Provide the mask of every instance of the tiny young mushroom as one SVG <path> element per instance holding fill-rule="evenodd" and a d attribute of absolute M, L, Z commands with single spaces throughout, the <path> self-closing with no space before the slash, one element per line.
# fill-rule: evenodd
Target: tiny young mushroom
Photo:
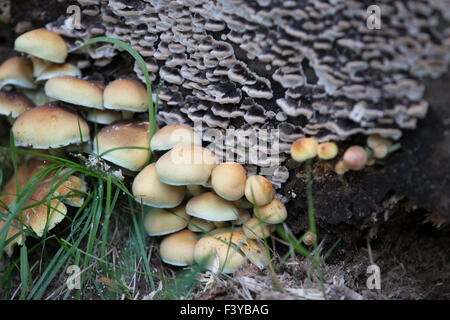
<path fill-rule="evenodd" d="M 271 224 L 277 224 L 283 222 L 287 217 L 287 212 L 286 208 L 282 202 L 278 199 L 274 198 L 270 203 L 264 206 L 254 208 L 254 215 L 259 217 L 264 223 Z"/>
<path fill-rule="evenodd" d="M 343 162 L 347 168 L 357 171 L 362 170 L 365 166 L 367 162 L 368 159 L 366 151 L 360 146 L 355 145 L 350 147 L 345 151 L 345 152 L 343 156 Z"/>
<path fill-rule="evenodd" d="M 263 206 L 271 202 L 274 197 L 275 192 L 271 183 L 268 179 L 259 175 L 249 176 L 246 182 L 245 189 L 245 196 L 248 201 L 255 205 L 259 206 Z"/>
<path fill-rule="evenodd" d="M 184 125 L 180 125 L 167 125 L 162 128 L 155 133 L 152 138 L 150 145 L 151 149 L 155 151 L 162 151 L 169 150 L 178 145 L 196 145 L 201 146 L 202 142 L 201 140 L 192 129 Z"/>
<path fill-rule="evenodd" d="M 186 190 L 185 186 L 174 186 L 165 184 L 160 181 L 156 173 L 155 163 L 151 163 L 142 169 L 135 177 L 132 186 L 132 191 L 136 201 L 141 202 L 145 205 L 160 208 L 173 208 L 181 204 L 184 198 Z"/>
<path fill-rule="evenodd" d="M 187 227 L 190 219 L 186 212 L 183 204 L 175 208 L 160 208 L 146 207 L 147 212 L 145 213 L 144 220 L 144 228 L 149 236 L 159 236 L 177 232 Z"/>
<path fill-rule="evenodd" d="M 339 160 L 336 164 L 334 170 L 338 175 L 342 175 L 348 171 L 349 169 L 345 164 L 343 160 Z"/>
<path fill-rule="evenodd" d="M 325 160 L 329 160 L 335 158 L 338 153 L 338 147 L 336 143 L 332 142 L 325 142 L 319 144 L 317 150 L 317 156 L 321 159 Z"/>
<path fill-rule="evenodd" d="M 210 177 L 212 171 L 217 164 L 218 161 L 214 153 L 207 149 L 200 146 L 192 145 L 177 145 L 158 159 L 156 163 L 156 169 L 159 179 L 166 184 L 175 185 L 202 185 L 206 184 Z"/>
<path fill-rule="evenodd" d="M 300 138 L 296 140 L 295 140 L 291 146 L 291 156 L 295 161 L 302 162 L 312 158 L 316 157 L 318 150 L 318 144 L 316 139 L 312 138 Z"/>
<path fill-rule="evenodd" d="M 165 263 L 177 266 L 186 266 L 194 264 L 194 253 L 195 247 L 198 241 L 197 235 L 193 232 L 189 230 L 185 229 L 186 230 L 179 231 L 166 236 L 160 243 L 160 254 L 161 258 Z"/>
<path fill-rule="evenodd" d="M 227 162 L 220 164 L 214 168 L 211 174 L 211 184 L 214 190 L 218 195 L 227 200 L 234 201 L 241 199 L 245 193 L 245 187 L 247 179 L 247 175 L 246 171 L 243 166 L 237 163 L 233 162 Z"/>

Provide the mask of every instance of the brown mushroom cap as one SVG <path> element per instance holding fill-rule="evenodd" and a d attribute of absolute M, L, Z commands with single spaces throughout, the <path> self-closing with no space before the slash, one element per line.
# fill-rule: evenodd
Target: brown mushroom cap
<path fill-rule="evenodd" d="M 44 28 L 40 28 L 25 33 L 16 38 L 14 45 L 15 50 L 26 53 L 39 58 L 57 63 L 63 63 L 68 55 L 67 47 L 61 36 L 51 31 Z"/>
<path fill-rule="evenodd" d="M 144 112 L 148 111 L 148 98 L 146 89 L 139 81 L 128 79 L 117 79 L 107 85 L 103 93 L 104 106 L 106 109 L 121 110 L 136 112 Z"/>
<path fill-rule="evenodd" d="M 209 150 L 200 146 L 192 145 L 177 145 L 156 161 L 156 168 L 158 176 L 162 182 L 172 185 L 204 185 L 208 180 L 214 167 L 217 165 L 217 157 Z"/>
<path fill-rule="evenodd" d="M 230 202 L 221 198 L 212 192 L 206 192 L 192 198 L 187 202 L 186 207 L 186 212 L 190 215 L 202 219 L 210 221 L 230 221 L 238 219 L 238 211 L 236 207 Z"/>
<path fill-rule="evenodd" d="M 176 232 L 181 230 L 185 228 L 188 224 L 190 217 L 186 214 L 185 209 L 183 205 L 173 208 L 159 208 L 147 207 L 147 211 L 144 218 L 144 227 L 146 231 L 149 236 L 157 236 L 164 235 Z"/>
<path fill-rule="evenodd" d="M 316 139 L 312 138 L 301 138 L 296 140 L 295 140 L 291 147 L 291 157 L 296 161 L 301 162 L 314 158 L 317 154 L 318 144 Z"/>
<path fill-rule="evenodd" d="M 348 148 L 345 152 L 343 156 L 343 161 L 346 167 L 352 170 L 359 171 L 357 170 L 362 170 L 365 166 L 367 162 L 367 154 L 365 150 L 360 146 L 356 146 L 356 145 Z"/>
<path fill-rule="evenodd" d="M 76 105 L 84 106 L 90 108 L 103 109 L 103 86 L 97 82 L 84 80 L 71 76 L 59 76 L 51 78 L 47 81 L 44 88 L 47 96 L 55 99 Z"/>
<path fill-rule="evenodd" d="M 287 217 L 287 212 L 286 208 L 282 202 L 278 199 L 274 198 L 270 203 L 264 206 L 259 207 L 257 211 L 255 207 L 253 211 L 254 211 L 255 217 L 259 212 L 259 217 L 264 223 L 271 224 L 277 224 L 283 222 Z"/>
<path fill-rule="evenodd" d="M 121 121 L 105 127 L 101 129 L 97 136 L 93 139 L 93 147 L 94 153 L 101 155 L 102 158 L 127 169 L 133 171 L 138 171 L 147 163 L 149 156 L 148 148 L 149 146 L 149 126 L 148 121 Z M 108 151 L 116 148 L 124 148 L 112 151 Z"/>
<path fill-rule="evenodd" d="M 160 251 L 161 259 L 166 263 L 177 266 L 183 266 L 192 265 L 194 262 L 194 253 L 195 247 L 198 241 L 197 235 L 189 230 L 183 230 L 178 232 L 171 234 L 167 236 L 161 241 L 160 246 Z"/>
<path fill-rule="evenodd" d="M 132 185 L 132 191 L 136 201 L 141 202 L 145 205 L 161 208 L 173 208 L 179 205 L 184 199 L 186 188 L 183 186 L 173 186 L 162 183 L 159 179 L 156 173 L 155 163 L 151 163 L 145 167 L 135 178 Z"/>
<path fill-rule="evenodd" d="M 167 125 L 162 128 L 155 133 L 152 138 L 151 143 L 151 150 L 167 150 L 172 149 L 176 145 L 188 145 L 192 144 L 200 146 L 202 144 L 201 140 L 195 133 L 192 129 L 184 125 L 175 125 Z"/>
<path fill-rule="evenodd" d="M 259 206 L 263 206 L 271 202 L 274 197 L 275 192 L 271 183 L 268 179 L 259 175 L 255 175 L 248 177 L 245 188 L 245 196 L 248 201 L 254 204 Z"/>
<path fill-rule="evenodd" d="M 7 85 L 11 85 L 19 87 L 24 88 L 32 89 L 36 87 L 34 83 L 33 74 L 33 68 L 31 63 L 28 59 L 21 57 L 12 57 L 3 62 L 0 66 L 0 89 Z"/>
<path fill-rule="evenodd" d="M 18 92 L 14 92 L 0 91 L 0 114 L 8 116 L 11 115 L 12 118 L 17 118 L 20 114 L 33 107 L 34 107 L 34 103 L 24 95 Z"/>
<path fill-rule="evenodd" d="M 223 163 L 214 168 L 211 174 L 211 183 L 214 190 L 218 195 L 227 200 L 233 201 L 238 200 L 244 196 L 247 177 L 247 173 L 243 166 L 237 163 L 233 162 L 226 162 L 228 163 Z"/>
<path fill-rule="evenodd" d="M 89 141 L 89 128 L 86 122 L 75 113 L 60 107 L 54 104 L 46 104 L 46 105 L 35 107 L 22 113 L 14 123 L 12 129 L 14 136 L 16 146 L 26 147 L 31 146 L 36 149 L 40 149 L 57 148 L 71 144 Z"/>

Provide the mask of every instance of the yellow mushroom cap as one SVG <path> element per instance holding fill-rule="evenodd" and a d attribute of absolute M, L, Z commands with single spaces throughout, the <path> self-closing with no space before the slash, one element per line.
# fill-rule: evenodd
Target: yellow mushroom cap
<path fill-rule="evenodd" d="M 261 220 L 256 217 L 253 217 L 245 223 L 244 222 L 243 229 L 248 239 L 257 239 L 264 238 L 268 237 L 271 233 L 271 229 L 269 225 L 266 224 Z"/>
<path fill-rule="evenodd" d="M 149 156 L 148 148 L 149 146 L 149 126 L 148 121 L 120 121 L 102 128 L 93 141 L 93 147 L 94 153 L 101 155 L 102 158 L 127 169 L 133 171 L 138 171 L 147 163 Z M 112 151 L 108 151 L 116 148 L 124 148 Z"/>
<path fill-rule="evenodd" d="M 61 36 L 51 31 L 44 28 L 32 30 L 21 35 L 15 40 L 14 49 L 18 51 L 30 54 L 39 58 L 57 63 L 63 63 L 68 55 L 67 47 Z"/>
<path fill-rule="evenodd" d="M 0 66 L 0 89 L 7 85 L 11 85 L 23 88 L 33 89 L 37 86 L 34 84 L 33 73 L 33 68 L 31 63 L 28 59 L 21 57 L 12 57 L 3 62 Z"/>
<path fill-rule="evenodd" d="M 186 207 L 186 213 L 192 216 L 210 221 L 230 221 L 238 219 L 238 211 L 236 207 L 230 202 L 221 198 L 212 192 L 206 192 L 192 198 L 187 202 Z"/>
<path fill-rule="evenodd" d="M 233 232 L 226 230 L 218 230 L 212 235 L 201 238 L 196 244 L 194 252 L 194 261 L 210 271 L 215 271 L 215 262 L 218 257 L 218 271 L 226 273 L 232 273 L 242 266 L 246 261 L 244 256 L 236 246 L 234 241 L 239 241 L 243 236 L 241 230 L 236 230 Z"/>
<path fill-rule="evenodd" d="M 333 159 L 338 153 L 338 147 L 336 143 L 332 142 L 325 142 L 318 145 L 317 154 L 320 159 L 327 160 Z"/>
<path fill-rule="evenodd" d="M 0 91 L 0 114 L 8 116 L 11 115 L 12 118 L 16 118 L 22 113 L 34 107 L 34 103 L 24 95 L 18 92 L 14 92 Z"/>
<path fill-rule="evenodd" d="M 227 162 L 221 164 L 214 168 L 211 174 L 211 183 L 214 190 L 218 195 L 227 200 L 233 201 L 238 200 L 244 196 L 245 190 L 245 186 L 247 178 L 247 173 L 243 166 L 237 163 L 233 162 Z"/>
<path fill-rule="evenodd" d="M 54 77 L 65 76 L 81 77 L 81 70 L 74 65 L 69 63 L 65 63 L 63 64 L 52 64 L 46 67 L 39 75 L 36 79 L 36 81 L 42 81 L 47 80 Z"/>
<path fill-rule="evenodd" d="M 192 265 L 194 262 L 194 253 L 195 247 L 198 241 L 198 238 L 196 234 L 189 230 L 184 230 L 171 234 L 167 236 L 161 241 L 160 246 L 160 251 L 161 259 L 166 263 L 177 266 L 183 266 Z"/>
<path fill-rule="evenodd" d="M 153 136 L 151 142 L 151 150 L 167 150 L 172 149 L 176 145 L 189 145 L 191 144 L 201 146 L 202 142 L 201 140 L 192 129 L 184 125 L 167 125 L 156 132 Z"/>
<path fill-rule="evenodd" d="M 141 202 L 145 205 L 161 208 L 173 208 L 179 205 L 184 199 L 186 188 L 183 186 L 173 186 L 162 183 L 159 179 L 156 173 L 155 163 L 151 163 L 145 167 L 135 178 L 132 185 L 132 191 L 136 201 Z"/>
<path fill-rule="evenodd" d="M 359 171 L 357 170 L 362 170 L 365 166 L 367 162 L 367 155 L 365 149 L 360 146 L 356 146 L 356 145 L 348 148 L 345 152 L 343 156 L 343 161 L 346 167 L 352 170 Z"/>
<path fill-rule="evenodd" d="M 255 207 L 254 210 L 255 217 L 259 210 L 259 217 L 264 223 L 273 224 L 277 224 L 283 222 L 287 217 L 287 212 L 286 208 L 282 202 L 278 199 L 274 198 L 270 203 L 264 206 L 259 207 L 257 211 Z"/>
<path fill-rule="evenodd" d="M 76 105 L 83 106 L 90 108 L 103 109 L 103 87 L 99 82 L 84 80 L 71 76 L 58 76 L 52 78 L 47 81 L 44 88 L 47 96 L 55 99 Z"/>
<path fill-rule="evenodd" d="M 343 160 L 339 160 L 336 164 L 334 169 L 337 174 L 340 175 L 341 175 L 348 171 L 349 169 L 345 164 Z"/>
<path fill-rule="evenodd" d="M 123 110 L 135 112 L 144 112 L 148 111 L 148 98 L 146 89 L 139 81 L 128 79 L 117 79 L 107 85 L 103 93 L 104 105 L 105 109 Z"/>
<path fill-rule="evenodd" d="M 192 218 L 189 222 L 188 229 L 192 231 L 193 232 L 208 232 L 216 228 L 215 224 L 209 221 L 202 219 L 194 217 L 192 217 Z"/>
<path fill-rule="evenodd" d="M 204 185 L 208 180 L 214 167 L 217 165 L 217 157 L 209 150 L 200 146 L 192 145 L 177 145 L 156 161 L 156 168 L 158 176 L 162 182 L 172 185 Z"/>
<path fill-rule="evenodd" d="M 313 158 L 317 155 L 318 145 L 317 140 L 313 138 L 300 138 L 295 141 L 294 142 L 291 147 L 291 156 L 295 161 L 302 162 Z"/>
<path fill-rule="evenodd" d="M 35 107 L 22 113 L 16 120 L 13 125 L 12 129 L 14 136 L 16 146 L 26 147 L 31 146 L 36 149 L 40 149 L 57 148 L 71 144 L 89 141 L 89 128 L 86 122 L 75 113 L 53 104 L 46 104 L 46 105 Z"/>
<path fill-rule="evenodd" d="M 271 183 L 268 179 L 262 176 L 258 175 L 253 175 L 255 176 L 250 176 L 247 180 L 245 188 L 245 196 L 248 201 L 254 204 L 259 206 L 263 206 L 271 202 L 274 197 L 275 192 Z"/>
<path fill-rule="evenodd" d="M 176 232 L 181 230 L 185 228 L 188 224 L 190 217 L 186 213 L 183 205 L 173 208 L 159 208 L 147 207 L 147 211 L 144 217 L 144 227 L 146 231 L 149 236 L 157 236 L 164 235 Z"/>

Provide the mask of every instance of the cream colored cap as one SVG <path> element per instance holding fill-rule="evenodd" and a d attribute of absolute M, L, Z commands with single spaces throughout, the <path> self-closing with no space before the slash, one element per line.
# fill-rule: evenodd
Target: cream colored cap
<path fill-rule="evenodd" d="M 202 142 L 192 129 L 184 125 L 166 125 L 166 126 L 157 131 L 153 136 L 151 142 L 151 150 L 167 150 L 172 149 L 176 145 L 182 144 L 187 145 L 193 144 L 201 146 Z"/>
<path fill-rule="evenodd" d="M 247 179 L 247 173 L 243 166 L 237 163 L 233 162 L 227 162 L 221 164 L 214 168 L 211 174 L 211 183 L 214 190 L 218 195 L 227 200 L 234 201 L 238 200 L 244 196 L 245 191 L 245 187 Z"/>
<path fill-rule="evenodd" d="M 8 116 L 11 115 L 12 118 L 16 118 L 22 113 L 34 107 L 34 103 L 24 95 L 18 92 L 14 92 L 0 91 L 0 114 Z"/>
<path fill-rule="evenodd" d="M 102 158 L 111 162 L 117 165 L 133 171 L 139 171 L 147 162 L 149 158 L 149 126 L 148 121 L 121 121 L 102 128 L 96 137 L 93 141 L 93 145 L 94 153 L 101 155 Z M 116 148 L 125 148 L 108 152 L 107 151 Z M 146 149 L 138 149 L 133 147 L 144 148 Z"/>
<path fill-rule="evenodd" d="M 264 238 L 268 237 L 271 233 L 271 226 L 273 225 L 267 225 L 261 220 L 256 217 L 253 217 L 245 223 L 244 222 L 243 229 L 248 239 L 257 239 Z"/>
<path fill-rule="evenodd" d="M 51 78 L 47 81 L 44 88 L 46 95 L 54 99 L 77 105 L 88 107 L 90 108 L 103 109 L 103 86 L 99 83 L 95 81 L 90 81 L 84 80 L 71 76 L 59 76 Z"/>
<path fill-rule="evenodd" d="M 39 75 L 36 79 L 36 81 L 42 81 L 47 80 L 54 77 L 64 76 L 81 77 L 81 70 L 74 65 L 69 63 L 65 63 L 63 64 L 52 64 L 46 67 Z"/>
<path fill-rule="evenodd" d="M 236 207 L 230 202 L 221 198 L 212 192 L 206 192 L 192 198 L 187 202 L 186 207 L 186 212 L 190 215 L 198 218 L 203 219 L 210 221 L 227 221 L 236 220 L 238 217 L 238 211 Z"/>
<path fill-rule="evenodd" d="M 245 196 L 248 201 L 254 204 L 259 206 L 263 206 L 271 202 L 274 197 L 275 192 L 271 183 L 268 179 L 262 176 L 258 175 L 253 175 L 255 176 L 250 176 L 247 180 L 245 188 Z"/>
<path fill-rule="evenodd" d="M 155 163 L 151 163 L 144 168 L 135 178 L 132 185 L 132 191 L 136 201 L 141 202 L 145 205 L 161 208 L 173 208 L 179 205 L 184 199 L 186 188 L 183 186 L 173 186 L 162 183 L 159 179 L 156 173 Z"/>
<path fill-rule="evenodd" d="M 214 229 L 215 229 L 215 224 L 209 221 L 202 219 L 194 217 L 192 217 L 189 223 L 188 228 L 190 230 L 194 232 L 208 232 Z"/>
<path fill-rule="evenodd" d="M 12 129 L 14 136 L 16 146 L 26 147 L 31 146 L 36 149 L 58 148 L 71 144 L 89 141 L 89 128 L 86 122 L 75 113 L 53 104 L 48 104 L 41 106 L 35 107 L 22 113 L 14 123 Z"/>
<path fill-rule="evenodd" d="M 30 58 L 32 62 L 33 68 L 33 74 L 36 79 L 47 67 L 48 67 L 53 64 L 51 61 L 44 60 L 36 57 L 35 56 L 31 56 Z"/>
<path fill-rule="evenodd" d="M 209 150 L 200 146 L 190 145 L 180 145 L 175 147 L 163 155 L 156 163 L 156 168 L 158 176 L 162 182 L 172 185 L 191 185 L 189 184 L 201 185 L 205 184 L 208 180 L 214 167 L 217 165 L 217 157 Z"/>
<path fill-rule="evenodd" d="M 0 66 L 0 89 L 7 85 L 12 85 L 18 87 L 32 89 L 36 87 L 34 83 L 33 74 L 33 68 L 31 63 L 28 59 L 21 57 L 12 57 L 3 62 Z"/>
<path fill-rule="evenodd" d="M 286 208 L 282 202 L 278 199 L 274 198 L 270 203 L 264 206 L 258 207 L 258 211 L 254 207 L 254 213 L 257 217 L 259 210 L 259 217 L 264 223 L 273 224 L 277 224 L 283 222 L 287 217 L 287 212 Z"/>
<path fill-rule="evenodd" d="M 94 122 L 99 124 L 108 125 L 118 121 L 122 120 L 122 114 L 119 112 L 108 110 L 89 109 L 87 112 L 87 120 L 91 122 Z"/>
<path fill-rule="evenodd" d="M 146 231 L 149 236 L 157 236 L 164 235 L 176 232 L 185 228 L 188 224 L 190 217 L 186 213 L 183 205 L 173 208 L 159 208 L 147 207 L 148 210 L 145 215 L 144 220 L 144 227 Z"/>
<path fill-rule="evenodd" d="M 21 35 L 15 40 L 14 49 L 18 51 L 30 54 L 39 58 L 57 63 L 63 63 L 65 60 L 68 54 L 67 46 L 61 36 L 51 31 L 44 28 L 32 30 Z"/>
<path fill-rule="evenodd" d="M 291 156 L 295 161 L 302 162 L 306 160 L 314 158 L 317 154 L 318 144 L 316 139 L 312 138 L 302 138 L 295 140 L 291 147 Z"/>
<path fill-rule="evenodd" d="M 139 81 L 128 79 L 118 79 L 108 84 L 103 92 L 104 106 L 106 109 L 123 110 L 135 112 L 148 112 L 148 98 L 146 89 Z"/>
<path fill-rule="evenodd" d="M 160 246 L 160 255 L 162 260 L 166 263 L 177 266 L 183 266 L 192 265 L 194 262 L 194 253 L 195 247 L 198 241 L 197 235 L 193 232 L 189 230 L 184 230 L 171 234 L 167 236 L 161 241 Z"/>

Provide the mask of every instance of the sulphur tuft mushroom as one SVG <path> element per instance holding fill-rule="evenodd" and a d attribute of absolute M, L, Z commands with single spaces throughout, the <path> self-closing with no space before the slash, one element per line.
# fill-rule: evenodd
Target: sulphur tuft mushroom
<path fill-rule="evenodd" d="M 271 224 L 277 224 L 283 222 L 287 217 L 287 212 L 286 208 L 282 202 L 278 199 L 274 198 L 270 203 L 264 206 L 254 208 L 254 215 L 261 219 L 264 223 Z"/>
<path fill-rule="evenodd" d="M 325 160 L 329 160 L 335 158 L 338 153 L 338 147 L 336 143 L 332 142 L 325 142 L 319 144 L 317 150 L 317 156 L 321 159 Z"/>
<path fill-rule="evenodd" d="M 192 129 L 184 125 L 169 125 L 165 126 L 159 130 L 153 135 L 150 146 L 152 150 L 159 151 L 169 150 L 178 145 L 192 145 L 190 144 L 201 146 L 202 142 L 201 140 Z"/>
<path fill-rule="evenodd" d="M 12 57 L 3 62 L 0 66 L 0 89 L 7 85 L 11 85 L 22 88 L 33 89 L 37 86 L 34 84 L 33 73 L 33 68 L 31 62 L 27 59 L 23 57 Z"/>
<path fill-rule="evenodd" d="M 167 208 L 158 208 L 148 207 L 144 217 L 144 227 L 146 231 L 149 236 L 158 236 L 165 235 L 179 231 L 185 228 L 188 224 L 190 217 L 186 213 L 184 206 L 180 204 L 180 206 L 171 209 Z"/>
<path fill-rule="evenodd" d="M 296 140 L 295 140 L 291 146 L 290 153 L 291 151 L 291 156 L 295 161 L 302 162 L 312 158 L 316 157 L 318 150 L 318 144 L 316 139 L 314 138 L 300 138 Z"/>
<path fill-rule="evenodd" d="M 347 168 L 356 171 L 362 170 L 365 166 L 367 162 L 368 158 L 365 149 L 360 146 L 355 145 L 350 147 L 345 151 L 345 152 L 343 156 L 343 162 Z"/>
<path fill-rule="evenodd" d="M 343 160 L 339 160 L 336 164 L 334 168 L 334 170 L 338 175 L 342 175 L 348 171 L 349 169 L 345 164 Z"/>
<path fill-rule="evenodd" d="M 245 192 L 245 187 L 247 179 L 247 173 L 242 165 L 234 162 L 227 162 L 221 164 L 214 168 L 211 174 L 211 183 L 212 187 L 217 194 L 223 198 L 227 200 L 234 201 L 238 200 L 244 196 Z"/>
<path fill-rule="evenodd" d="M 12 118 L 16 118 L 22 113 L 34 107 L 34 103 L 24 95 L 18 92 L 12 92 L 0 91 L 0 115 L 12 116 Z"/>
<path fill-rule="evenodd" d="M 210 221 L 230 221 L 238 219 L 238 211 L 236 207 L 230 202 L 221 198 L 213 192 L 206 192 L 192 198 L 187 202 L 186 207 L 186 212 L 191 216 Z"/>
<path fill-rule="evenodd" d="M 254 217 L 249 220 L 243 224 L 243 229 L 247 238 L 250 239 L 259 239 L 268 237 L 271 234 L 273 225 L 269 225 L 257 217 Z"/>
<path fill-rule="evenodd" d="M 156 173 L 155 163 L 151 163 L 139 172 L 134 179 L 132 186 L 132 191 L 136 201 L 141 202 L 145 205 L 161 208 L 174 208 L 181 204 L 184 198 L 186 190 L 185 186 L 173 186 L 162 183 L 159 179 Z"/>
<path fill-rule="evenodd" d="M 275 192 L 271 183 L 268 179 L 262 176 L 258 175 L 254 175 L 249 177 L 246 182 L 245 189 L 245 196 L 248 201 L 255 205 L 259 206 L 263 206 L 271 202 L 274 197 Z"/>
<path fill-rule="evenodd" d="M 139 81 L 128 79 L 117 79 L 107 85 L 103 92 L 104 106 L 106 109 L 127 111 L 134 112 L 144 112 L 148 111 L 148 98 L 146 89 Z"/>
<path fill-rule="evenodd" d="M 198 241 L 197 235 L 193 232 L 187 229 L 171 234 L 167 236 L 161 241 L 160 246 L 160 255 L 162 260 L 166 263 L 177 266 L 186 266 L 194 264 L 194 253 L 195 247 Z"/>

